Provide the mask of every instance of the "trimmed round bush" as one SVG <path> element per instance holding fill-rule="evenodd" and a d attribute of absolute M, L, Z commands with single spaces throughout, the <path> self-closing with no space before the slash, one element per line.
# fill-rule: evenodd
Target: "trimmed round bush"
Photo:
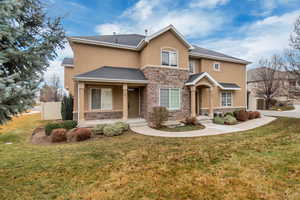
<path fill-rule="evenodd" d="M 249 120 L 257 118 L 256 117 L 256 113 L 251 111 L 247 113 L 249 113 Z"/>
<path fill-rule="evenodd" d="M 119 128 L 120 128 L 124 131 L 128 131 L 129 129 L 129 125 L 127 123 L 123 122 L 116 122 L 114 125 L 118 127 Z"/>
<path fill-rule="evenodd" d="M 236 118 L 238 121 L 247 121 L 249 118 L 249 113 L 247 111 L 243 110 L 239 110 L 237 113 Z"/>
<path fill-rule="evenodd" d="M 233 117 L 235 116 L 233 112 L 227 112 L 227 114 L 226 112 L 224 116 L 227 117 L 225 116 L 229 115 Z"/>
<path fill-rule="evenodd" d="M 261 118 L 261 116 L 260 112 L 256 111 L 254 112 L 255 114 L 255 118 Z"/>
<path fill-rule="evenodd" d="M 186 117 L 184 122 L 186 126 L 187 125 L 191 125 L 195 126 L 200 125 L 200 124 L 196 117 Z"/>
<path fill-rule="evenodd" d="M 48 136 L 50 136 L 52 131 L 55 129 L 57 129 L 62 128 L 60 123 L 48 123 L 45 127 L 45 134 Z"/>
<path fill-rule="evenodd" d="M 103 130 L 103 134 L 106 136 L 110 136 L 108 137 L 120 135 L 123 133 L 123 128 L 115 124 L 113 124 L 105 126 Z"/>
<path fill-rule="evenodd" d="M 71 130 L 67 133 L 68 141 L 83 141 L 91 138 L 91 130 L 87 128 L 76 128 Z"/>
<path fill-rule="evenodd" d="M 59 142 L 63 142 L 67 141 L 67 133 L 66 129 L 60 128 L 52 130 L 51 135 L 51 142 L 55 142 L 53 143 Z"/>
<path fill-rule="evenodd" d="M 91 130 L 94 135 L 102 135 L 103 134 L 103 130 L 106 125 L 107 127 L 107 124 L 99 124 L 97 125 L 93 128 Z"/>
<path fill-rule="evenodd" d="M 224 118 L 217 116 L 215 118 L 214 116 L 213 122 L 217 124 L 224 124 L 225 120 L 224 122 Z"/>
<path fill-rule="evenodd" d="M 228 125 L 233 125 L 237 123 L 237 122 L 236 118 L 230 115 L 226 115 L 224 118 L 224 123 Z"/>

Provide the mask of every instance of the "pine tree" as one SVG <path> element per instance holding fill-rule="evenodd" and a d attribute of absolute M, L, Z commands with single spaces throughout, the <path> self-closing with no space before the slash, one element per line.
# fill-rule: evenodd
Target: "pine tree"
<path fill-rule="evenodd" d="M 57 55 L 56 50 L 63 47 L 64 43 L 65 33 L 61 24 L 61 18 L 56 18 L 52 19 L 46 16 L 45 7 L 39 0 L 1 0 L 0 3 L 0 124 L 2 124 L 14 115 L 21 113 L 33 106 L 35 94 L 42 79 L 42 75 L 49 65 L 49 60 L 53 60 Z"/>

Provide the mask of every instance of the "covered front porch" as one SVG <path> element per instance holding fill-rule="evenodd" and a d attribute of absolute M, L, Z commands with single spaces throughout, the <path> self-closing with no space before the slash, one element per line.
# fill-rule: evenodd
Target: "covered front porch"
<path fill-rule="evenodd" d="M 186 84 L 186 85 L 190 87 L 191 104 L 191 116 L 194 117 L 207 119 L 205 118 L 213 118 L 214 112 L 222 110 L 228 110 L 233 108 L 233 97 L 234 91 L 240 90 L 239 86 L 233 83 L 228 83 L 218 82 L 213 78 L 206 72 L 202 72 L 197 74 L 191 75 L 189 79 Z M 226 97 L 225 100 L 227 100 L 226 94 L 230 94 L 230 98 L 231 100 L 230 105 L 229 102 L 226 106 L 222 106 L 224 93 Z"/>
<path fill-rule="evenodd" d="M 135 69 L 122 68 L 117 70 L 112 67 L 103 67 L 96 70 L 83 74 L 74 77 L 75 86 L 74 103 L 74 119 L 77 120 L 80 126 L 90 126 L 91 124 L 108 122 L 112 123 L 114 120 L 130 122 L 131 119 L 144 119 L 143 105 L 144 101 L 143 95 L 147 80 L 144 79 L 139 70 Z"/>

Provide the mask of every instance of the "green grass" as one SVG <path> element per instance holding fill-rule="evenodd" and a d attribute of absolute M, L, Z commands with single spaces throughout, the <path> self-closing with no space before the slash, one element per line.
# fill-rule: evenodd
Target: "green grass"
<path fill-rule="evenodd" d="M 2 135 L 16 134 L 19 139 L 9 145 L 0 142 L 0 199 L 10 200 L 29 199 L 80 199 L 123 200 L 178 199 L 182 200 L 201 199 L 270 199 L 275 200 L 284 199 L 295 200 L 300 198 L 300 119 L 281 118 L 266 126 L 249 131 L 224 135 L 193 138 L 165 138 L 144 136 L 129 132 L 123 135 L 115 137 L 107 137 L 85 142 L 56 145 L 38 146 L 27 143 L 33 128 L 42 123 L 37 121 L 37 116 L 24 116 L 22 123 L 18 123 L 12 128 L 1 127 Z"/>
<path fill-rule="evenodd" d="M 168 127 L 157 128 L 159 129 L 157 130 L 172 132 L 181 132 L 190 131 L 203 129 L 205 127 L 198 125 L 200 126 L 187 125 L 183 125 L 185 126 L 180 126 L 172 128 Z"/>

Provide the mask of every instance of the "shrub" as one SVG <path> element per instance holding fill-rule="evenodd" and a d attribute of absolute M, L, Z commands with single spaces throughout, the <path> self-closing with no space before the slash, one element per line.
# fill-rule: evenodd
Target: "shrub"
<path fill-rule="evenodd" d="M 249 118 L 249 113 L 247 111 L 243 110 L 239 110 L 236 116 L 236 119 L 239 121 L 247 121 Z"/>
<path fill-rule="evenodd" d="M 163 123 L 166 121 L 167 121 L 168 117 L 168 111 L 165 107 L 160 106 L 154 107 L 153 106 L 153 110 L 150 114 L 149 122 L 150 120 L 150 126 L 154 127 L 155 128 L 161 128 Z"/>
<path fill-rule="evenodd" d="M 70 95 L 65 95 L 62 100 L 61 107 L 61 111 L 62 119 L 65 120 L 73 120 L 73 97 Z"/>
<path fill-rule="evenodd" d="M 121 135 L 123 132 L 123 128 L 115 124 L 113 124 L 105 126 L 103 130 L 103 134 L 106 136 L 114 136 Z"/>
<path fill-rule="evenodd" d="M 215 118 L 214 116 L 213 122 L 217 124 L 224 124 L 225 120 L 224 122 L 224 118 L 217 116 Z"/>
<path fill-rule="evenodd" d="M 249 113 L 249 119 L 252 120 L 250 119 L 255 119 L 256 117 L 256 113 L 251 111 L 247 113 Z"/>
<path fill-rule="evenodd" d="M 255 114 L 255 118 L 261 118 L 261 116 L 260 112 L 256 111 L 254 112 Z"/>
<path fill-rule="evenodd" d="M 116 126 L 120 128 L 124 131 L 128 131 L 129 129 L 129 125 L 127 123 L 123 122 L 116 122 L 115 125 Z"/>
<path fill-rule="evenodd" d="M 60 123 L 48 123 L 45 127 L 45 133 L 47 136 L 51 135 L 52 130 L 60 128 L 62 128 Z"/>
<path fill-rule="evenodd" d="M 68 141 L 83 141 L 88 139 L 91 138 L 91 130 L 87 128 L 76 128 L 71 130 L 67 133 Z"/>
<path fill-rule="evenodd" d="M 191 125 L 196 126 L 200 124 L 196 117 L 186 117 L 184 121 L 184 124 L 187 125 Z"/>
<path fill-rule="evenodd" d="M 70 120 L 66 121 L 52 123 L 48 123 L 45 127 L 45 133 L 48 137 L 50 135 L 53 129 L 63 128 L 67 130 L 69 130 L 76 127 L 77 126 L 77 122 L 75 121 Z"/>
<path fill-rule="evenodd" d="M 97 124 L 99 125 L 95 125 L 97 126 L 91 129 L 93 130 L 91 130 L 94 135 L 102 135 L 103 134 L 103 130 L 106 125 L 107 127 L 107 124 Z"/>
<path fill-rule="evenodd" d="M 69 130 L 75 128 L 77 126 L 77 122 L 72 120 L 69 120 L 61 122 L 61 127 L 66 129 Z"/>
<path fill-rule="evenodd" d="M 51 135 L 51 142 L 62 142 L 67 141 L 67 137 L 66 133 L 67 133 L 66 129 L 60 128 L 52 130 Z"/>
<path fill-rule="evenodd" d="M 270 103 L 271 106 L 275 106 L 277 104 L 277 100 L 275 99 L 271 99 L 269 103 Z"/>
<path fill-rule="evenodd" d="M 233 125 L 237 123 L 237 122 L 236 118 L 230 115 L 226 115 L 224 118 L 224 123 L 228 125 Z"/>
<path fill-rule="evenodd" d="M 233 117 L 235 117 L 234 113 L 232 112 L 227 112 L 227 114 L 226 112 L 224 116 L 227 117 L 225 116 L 229 115 Z"/>

